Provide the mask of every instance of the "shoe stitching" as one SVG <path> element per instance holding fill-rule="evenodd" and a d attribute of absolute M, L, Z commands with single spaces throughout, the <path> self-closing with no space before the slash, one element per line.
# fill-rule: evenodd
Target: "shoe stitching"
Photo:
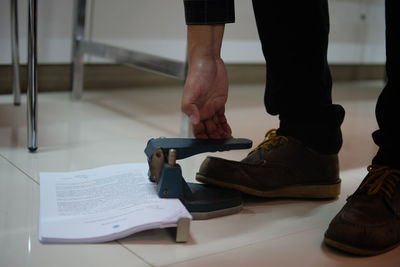
<path fill-rule="evenodd" d="M 246 167 L 269 167 L 267 168 L 278 167 L 286 168 L 288 167 L 284 164 L 277 162 L 270 162 L 266 160 L 261 160 L 255 163 L 252 163 L 237 161 L 221 158 L 212 156 L 208 156 L 207 159 L 210 160 L 218 161 L 222 161 L 226 163 L 233 163 L 238 166 L 240 165 Z"/>
<path fill-rule="evenodd" d="M 364 230 L 367 228 L 382 228 L 383 226 L 386 227 L 389 225 L 394 224 L 398 224 L 398 222 L 396 222 L 400 219 L 394 218 L 391 220 L 383 222 L 365 224 L 361 222 L 362 223 L 356 223 L 349 219 L 347 215 L 347 213 L 346 211 L 342 213 L 341 218 L 337 218 L 343 223 L 346 224 L 351 227 L 354 227 L 359 229 Z"/>

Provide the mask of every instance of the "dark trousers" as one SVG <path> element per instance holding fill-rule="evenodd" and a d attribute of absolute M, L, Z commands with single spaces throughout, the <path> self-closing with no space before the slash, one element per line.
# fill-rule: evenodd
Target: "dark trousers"
<path fill-rule="evenodd" d="M 400 1 L 396 0 L 385 0 L 386 24 L 386 63 L 387 83 L 380 95 L 378 99 L 375 111 L 379 129 L 373 133 L 373 141 L 379 146 L 379 150 L 377 154 L 373 159 L 373 163 L 380 164 L 385 164 L 400 169 L 400 127 L 398 127 L 400 122 L 400 35 L 400 18 L 398 13 L 400 10 Z"/>
<path fill-rule="evenodd" d="M 332 103 L 331 93 L 332 83 L 329 67 L 327 61 L 327 54 L 329 27 L 329 14 L 327 0 L 289 1 L 265 0 L 253 0 L 255 16 L 263 51 L 267 65 L 267 79 L 265 95 L 265 104 L 267 112 L 272 115 L 279 115 L 280 121 L 278 133 L 291 136 L 300 140 L 308 146 L 324 154 L 336 153 L 341 149 L 342 141 L 340 126 L 344 118 L 344 109 L 340 106 Z M 396 166 L 400 166 L 400 132 L 396 126 L 400 113 L 399 77 L 400 57 L 400 16 L 396 16 L 395 12 L 399 10 L 399 0 L 386 0 L 386 24 L 387 70 L 388 82 L 381 94 L 377 104 L 376 115 L 380 129 L 373 134 L 373 139 L 380 149 L 377 155 L 374 159 L 374 163 L 388 164 Z"/>

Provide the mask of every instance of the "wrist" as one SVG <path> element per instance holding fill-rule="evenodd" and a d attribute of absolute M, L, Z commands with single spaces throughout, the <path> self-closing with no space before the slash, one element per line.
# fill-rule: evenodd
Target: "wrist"
<path fill-rule="evenodd" d="M 220 59 L 220 55 L 223 35 L 224 29 L 224 25 L 223 24 L 219 25 L 188 25 L 188 57 L 189 63 L 192 62 L 208 60 L 215 60 Z"/>

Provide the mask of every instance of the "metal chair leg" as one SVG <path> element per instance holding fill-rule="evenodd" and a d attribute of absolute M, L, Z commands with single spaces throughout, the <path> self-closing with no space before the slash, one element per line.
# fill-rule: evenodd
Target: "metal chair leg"
<path fill-rule="evenodd" d="M 28 149 L 32 152 L 37 151 L 37 94 L 38 90 L 37 83 L 37 0 L 29 0 L 28 3 L 28 76 L 27 99 L 27 107 L 28 141 Z"/>
<path fill-rule="evenodd" d="M 14 97 L 14 105 L 20 105 L 21 101 L 20 77 L 19 66 L 19 56 L 18 21 L 18 0 L 10 0 L 11 24 L 11 44 L 12 54 L 13 76 L 13 89 L 12 89 Z"/>
<path fill-rule="evenodd" d="M 74 15 L 73 28 L 72 59 L 71 79 L 72 93 L 72 98 L 77 99 L 81 98 L 83 93 L 83 86 L 84 64 L 83 60 L 84 58 L 84 54 L 81 48 L 81 43 L 84 39 L 85 26 L 86 12 L 86 0 L 74 0 Z"/>

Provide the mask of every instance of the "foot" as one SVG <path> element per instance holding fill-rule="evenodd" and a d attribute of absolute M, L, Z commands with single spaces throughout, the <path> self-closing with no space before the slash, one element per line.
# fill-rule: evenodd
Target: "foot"
<path fill-rule="evenodd" d="M 325 234 L 324 242 L 328 245 L 335 248 L 349 253 L 366 256 L 371 255 L 376 255 L 392 249 L 400 245 L 400 170 L 378 165 L 372 165 L 368 167 L 369 173 L 354 194 L 348 198 L 346 204 L 339 213 L 335 216 Z"/>
<path fill-rule="evenodd" d="M 337 154 L 331 155 L 322 155 L 308 148 L 296 139 L 286 136 L 279 136 L 273 128 L 266 135 L 265 140 L 252 151 L 246 158 L 239 162 L 213 157 L 207 157 L 201 166 L 196 176 L 197 181 L 235 189 L 247 194 L 263 197 L 315 198 L 336 198 L 340 192 L 340 182 L 339 175 L 338 158 Z"/>

